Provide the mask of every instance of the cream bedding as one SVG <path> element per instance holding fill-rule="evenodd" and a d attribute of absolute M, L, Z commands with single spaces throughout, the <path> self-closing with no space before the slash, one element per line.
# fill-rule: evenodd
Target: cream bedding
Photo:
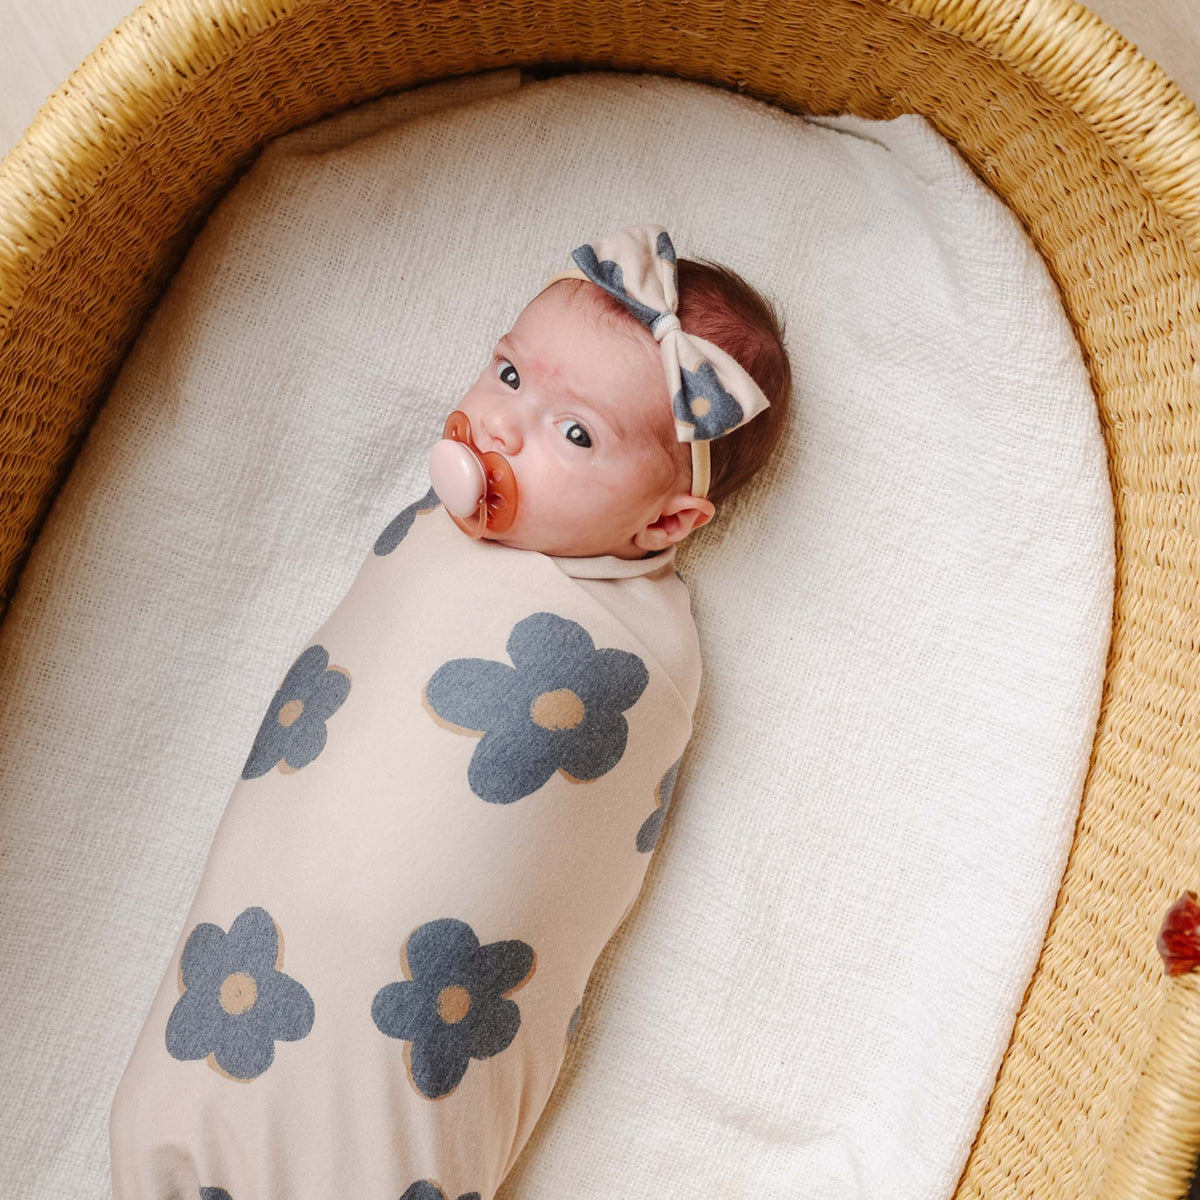
<path fill-rule="evenodd" d="M 652 219 L 670 227 L 679 255 L 728 261 L 780 304 L 797 378 L 795 416 L 776 463 L 678 552 L 705 658 L 694 731 L 638 902 L 595 966 L 551 1101 L 499 1195 L 504 1200 L 694 1197 L 922 1200 L 951 1195 L 974 1137 L 1043 939 L 1069 848 L 1103 686 L 1113 585 L 1112 510 L 1103 442 L 1085 370 L 1050 276 L 1018 223 L 922 118 L 805 120 L 728 92 L 655 76 L 605 73 L 523 84 L 513 69 L 388 99 L 273 144 L 214 213 L 130 356 L 32 555 L 0 637 L 0 1025 L 10 1103 L 0 1110 L 0 1169 L 8 1194 L 56 1200 L 105 1194 L 108 1105 L 190 906 L 211 838 L 287 657 L 346 592 L 371 538 L 426 486 L 426 450 L 491 344 L 573 246 L 594 232 Z"/>

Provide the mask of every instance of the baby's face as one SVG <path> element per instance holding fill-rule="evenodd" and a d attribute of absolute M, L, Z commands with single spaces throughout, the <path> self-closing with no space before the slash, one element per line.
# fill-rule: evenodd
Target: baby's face
<path fill-rule="evenodd" d="M 582 310 L 588 297 L 567 298 L 573 284 L 562 281 L 540 292 L 492 348 L 491 360 L 455 407 L 467 414 L 477 449 L 502 453 L 514 472 L 518 495 L 517 516 L 508 531 L 483 536 L 511 546 L 571 557 L 611 554 L 633 559 L 661 550 L 708 520 L 716 510 L 710 501 L 690 495 L 691 463 L 689 446 L 676 440 L 660 349 L 647 329 L 641 345 Z"/>

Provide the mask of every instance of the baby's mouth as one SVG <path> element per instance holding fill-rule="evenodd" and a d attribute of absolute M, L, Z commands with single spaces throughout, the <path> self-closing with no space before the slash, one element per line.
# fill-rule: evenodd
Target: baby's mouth
<path fill-rule="evenodd" d="M 481 452 L 474 442 L 469 419 L 463 411 L 456 409 L 447 418 L 441 439 L 431 448 L 429 462 L 430 477 L 434 490 L 459 528 L 474 538 L 506 531 L 515 519 L 518 501 L 517 484 L 511 466 L 502 454 L 493 451 Z"/>

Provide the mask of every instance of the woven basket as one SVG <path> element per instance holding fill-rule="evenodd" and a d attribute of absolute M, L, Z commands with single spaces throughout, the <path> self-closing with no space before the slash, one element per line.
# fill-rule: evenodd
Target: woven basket
<path fill-rule="evenodd" d="M 22 141 L 0 165 L 0 616 L 6 610 L 27 553 L 126 352 L 208 211 L 267 140 L 349 104 L 415 84 L 501 66 L 655 71 L 737 89 L 791 111 L 887 118 L 913 111 L 928 118 L 1023 221 L 1056 279 L 1088 364 L 1109 456 L 1117 543 L 1113 633 L 1101 711 L 1075 839 L 1042 952 L 956 1196 L 1178 1200 L 1200 1151 L 1200 976 L 1165 973 L 1159 946 L 1187 944 L 1188 929 L 1159 935 L 1168 908 L 1200 880 L 1200 368 L 1200 114 L 1156 66 L 1073 0 L 628 0 L 504 0 L 480 6 L 449 0 L 151 0 L 123 22 L 45 104 Z"/>

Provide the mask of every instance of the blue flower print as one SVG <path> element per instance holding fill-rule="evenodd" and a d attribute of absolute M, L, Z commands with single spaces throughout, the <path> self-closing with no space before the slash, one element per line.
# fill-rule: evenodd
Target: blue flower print
<path fill-rule="evenodd" d="M 490 803 L 509 804 L 539 789 L 557 770 L 573 784 L 597 779 L 617 765 L 625 751 L 629 727 L 623 713 L 641 697 L 649 678 L 646 666 L 638 655 L 616 648 L 598 649 L 584 626 L 550 612 L 536 612 L 515 624 L 505 645 L 513 665 L 482 658 L 452 659 L 439 667 L 426 684 L 421 698 L 426 709 L 440 725 L 459 733 L 482 737 L 469 762 L 468 782 L 474 794 Z"/>
<path fill-rule="evenodd" d="M 279 970 L 283 960 L 283 935 L 266 909 L 257 906 L 245 909 L 231 924 L 228 934 L 214 923 L 199 923 L 190 933 L 180 958 L 178 980 L 181 995 L 168 1018 L 165 1034 L 166 1050 L 180 1062 L 205 1058 L 210 1067 L 231 1080 L 252 1080 L 268 1069 L 275 1058 L 274 1040 L 296 1041 L 305 1037 L 314 1024 L 314 1004 L 308 992 L 299 982 Z"/>
<path fill-rule="evenodd" d="M 199 1192 L 199 1200 L 233 1200 L 230 1194 L 226 1189 L 219 1187 L 200 1187 Z"/>
<path fill-rule="evenodd" d="M 673 415 L 682 423 L 694 426 L 693 440 L 711 440 L 738 426 L 745 415 L 741 405 L 722 385 L 713 365 L 708 360 L 701 360 L 693 372 L 680 363 L 681 388 L 672 399 Z"/>
<path fill-rule="evenodd" d="M 658 310 L 630 296 L 625 287 L 622 267 L 613 259 L 600 260 L 592 243 L 586 243 L 572 250 L 571 256 L 576 265 L 589 279 L 619 300 L 632 314 L 649 327 L 663 314 Z M 659 258 L 673 264 L 675 289 L 678 293 L 678 271 L 674 247 L 667 232 L 663 229 L 656 237 L 656 252 Z"/>
<path fill-rule="evenodd" d="M 656 253 L 661 258 L 675 266 L 675 278 L 677 285 L 678 274 L 676 254 L 671 239 L 665 230 L 660 232 L 656 240 Z"/>
<path fill-rule="evenodd" d="M 419 1180 L 409 1186 L 399 1200 L 449 1200 L 441 1187 L 431 1180 Z M 459 1195 L 458 1200 L 481 1200 L 480 1192 L 475 1191 Z"/>
<path fill-rule="evenodd" d="M 305 649 L 291 666 L 275 695 L 261 724 L 242 772 L 242 779 L 249 780 L 266 774 L 277 765 L 282 773 L 289 774 L 309 764 L 322 752 L 327 740 L 326 721 L 344 702 L 350 690 L 351 678 L 349 671 L 339 666 L 329 666 L 329 655 L 324 647 L 314 644 Z"/>
<path fill-rule="evenodd" d="M 656 807 L 639 828 L 636 838 L 636 848 L 639 853 L 651 852 L 655 849 L 663 822 L 670 804 L 677 774 L 681 761 L 682 755 L 669 769 L 663 777 L 656 790 Z"/>
<path fill-rule="evenodd" d="M 509 1047 L 520 1025 L 519 1005 L 503 997 L 523 986 L 534 973 L 537 958 L 531 945 L 515 939 L 481 945 L 469 924 L 454 918 L 441 918 L 421 924 L 410 933 L 400 955 L 405 979 L 384 985 L 374 996 L 370 1013 L 381 1033 L 405 1041 L 404 1057 L 409 1079 L 420 1095 L 435 1100 L 451 1094 L 464 1076 L 471 1058 L 487 1059 Z"/>
<path fill-rule="evenodd" d="M 396 515 L 378 536 L 373 547 L 373 552 L 379 556 L 387 555 L 393 551 L 409 532 L 418 514 L 433 511 L 441 502 L 431 486 L 424 496 L 409 505 Z"/>
<path fill-rule="evenodd" d="M 582 1014 L 582 1005 L 581 1003 L 575 1007 L 572 1013 L 565 1033 L 563 1045 L 563 1053 L 566 1054 L 569 1044 L 575 1033 Z"/>
<path fill-rule="evenodd" d="M 738 426 L 744 415 L 741 405 L 721 384 L 712 363 L 702 359 L 694 372 L 680 363 L 681 388 L 672 399 L 672 410 L 680 423 L 694 427 L 693 440 L 712 440 Z M 572 258 L 580 270 L 594 283 L 615 297 L 636 317 L 649 328 L 664 314 L 631 296 L 625 287 L 622 267 L 613 259 L 600 260 L 593 244 L 586 243 L 572 250 Z M 663 230 L 657 234 L 656 249 L 657 256 L 673 265 L 676 294 L 678 290 L 678 268 L 675 250 L 667 232 Z"/>

